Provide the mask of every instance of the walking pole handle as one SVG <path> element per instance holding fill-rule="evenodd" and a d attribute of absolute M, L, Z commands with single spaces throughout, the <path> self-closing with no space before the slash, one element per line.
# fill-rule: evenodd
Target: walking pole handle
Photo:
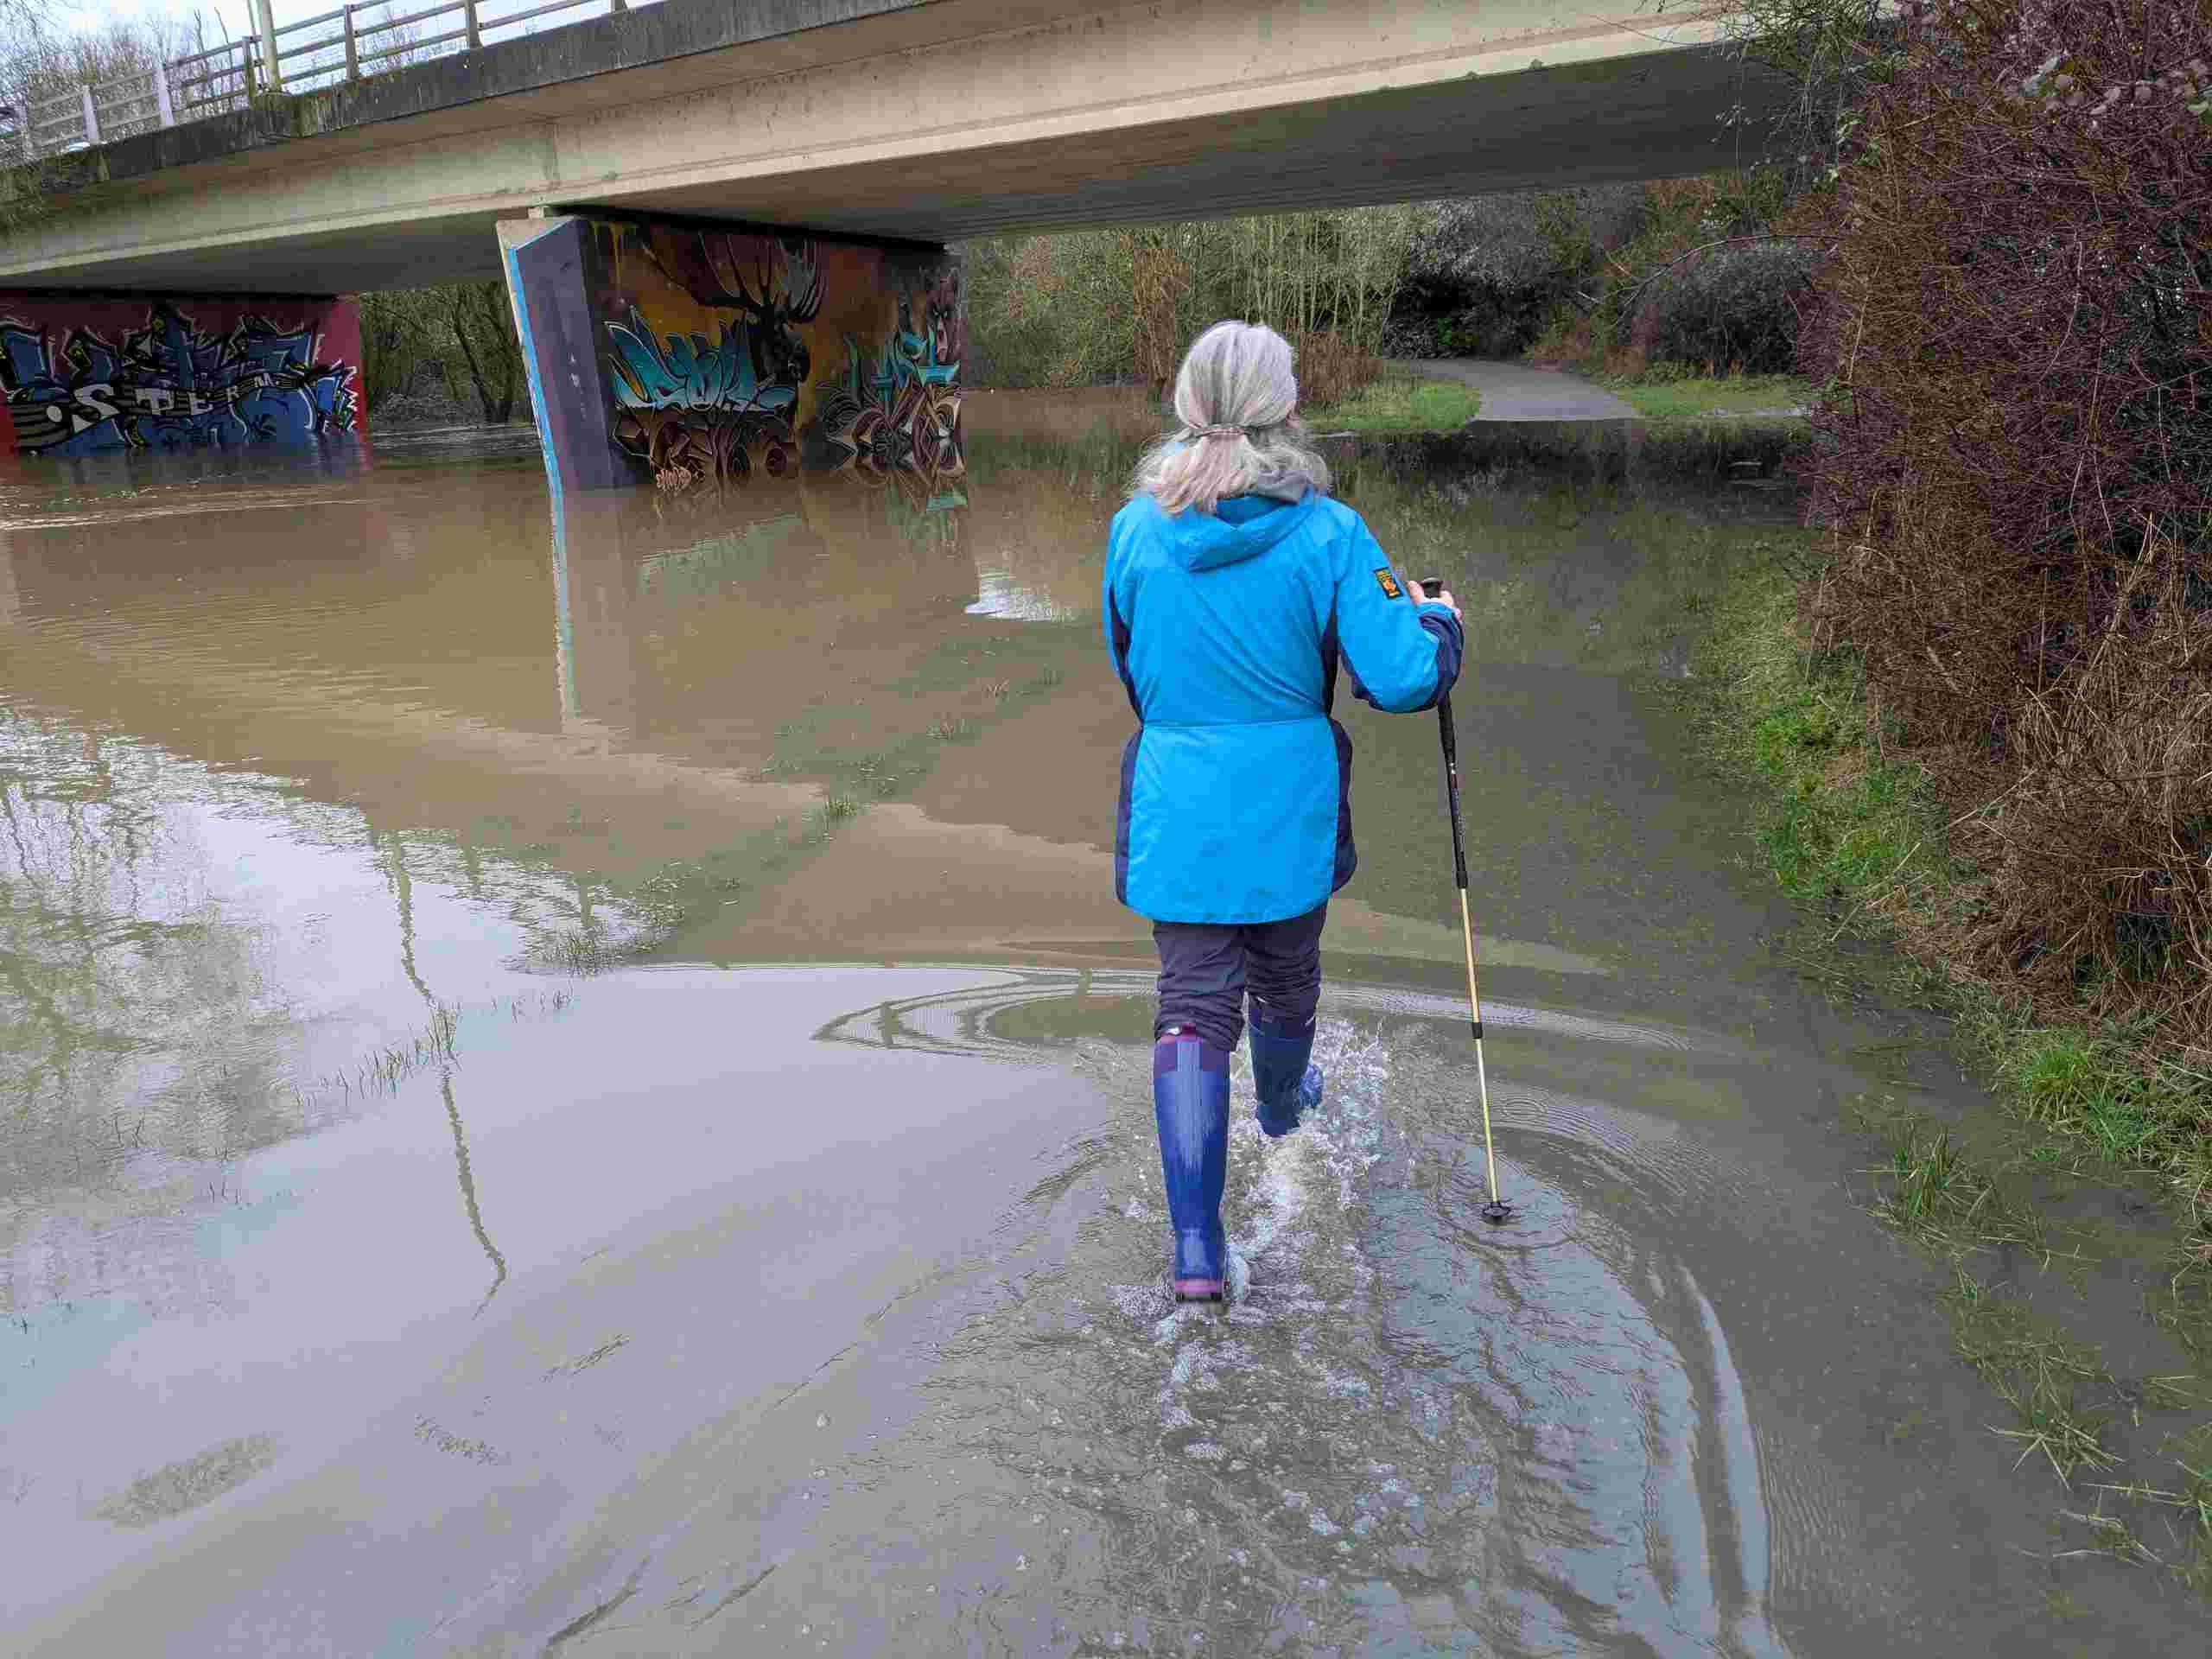
<path fill-rule="evenodd" d="M 1452 832 L 1456 887 L 1464 893 L 1468 886 L 1460 805 L 1459 780 L 1453 719 L 1448 692 L 1440 696 L 1437 703 Z"/>
<path fill-rule="evenodd" d="M 1454 854 L 1456 886 L 1463 892 L 1468 888 L 1460 810 L 1455 728 L 1447 691 L 1440 694 L 1437 702 Z M 1419 583 L 1423 597 L 1439 597 L 1446 587 L 1443 578 L 1421 578 Z"/>

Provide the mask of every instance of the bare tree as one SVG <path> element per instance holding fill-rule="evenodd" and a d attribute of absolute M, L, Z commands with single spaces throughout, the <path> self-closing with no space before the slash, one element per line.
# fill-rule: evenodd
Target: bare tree
<path fill-rule="evenodd" d="M 494 279 L 457 283 L 443 293 L 446 321 L 465 365 L 486 423 L 503 423 L 510 420 L 517 397 L 521 368 L 520 349 L 504 281 Z"/>
<path fill-rule="evenodd" d="M 1780 161 L 1796 187 L 1832 182 L 1839 156 L 1849 145 L 1867 97 L 1895 72 L 1900 38 L 1895 9 L 1881 0 L 1743 0 L 1725 23 L 1726 39 L 1742 61 L 1780 78 L 1788 89 L 1769 117 Z"/>

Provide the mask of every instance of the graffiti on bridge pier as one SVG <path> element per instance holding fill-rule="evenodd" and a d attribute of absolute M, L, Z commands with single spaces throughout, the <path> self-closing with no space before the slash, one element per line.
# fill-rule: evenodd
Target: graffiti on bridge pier
<path fill-rule="evenodd" d="M 907 297 L 900 296 L 899 323 L 874 361 L 864 363 L 862 345 L 855 336 L 846 335 L 847 370 L 843 381 L 824 390 L 819 404 L 822 432 L 837 458 L 837 467 L 870 479 L 911 478 L 932 489 L 964 475 L 957 359 L 948 364 L 937 357 L 942 332 L 934 326 L 915 333 Z"/>
<path fill-rule="evenodd" d="M 947 254 L 907 252 L 789 233 L 696 228 L 670 224 L 598 221 L 592 226 L 596 281 L 592 309 L 601 321 L 612 442 L 666 490 L 728 486 L 798 469 L 845 472 L 876 486 L 895 486 L 917 505 L 958 505 L 964 472 L 958 379 L 966 327 L 958 263 Z"/>
<path fill-rule="evenodd" d="M 0 450 L 67 456 L 109 449 L 180 449 L 304 444 L 359 431 L 359 328 L 353 302 L 343 300 L 156 302 L 0 295 Z"/>

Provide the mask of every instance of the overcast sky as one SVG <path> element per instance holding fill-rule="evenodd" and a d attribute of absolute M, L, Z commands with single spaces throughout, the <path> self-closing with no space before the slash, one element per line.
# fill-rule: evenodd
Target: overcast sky
<path fill-rule="evenodd" d="M 162 4 L 160 0 L 52 0 L 53 16 L 60 27 L 70 31 L 102 27 L 111 19 L 158 16 L 184 20 L 196 12 L 209 21 L 209 36 L 217 40 L 223 36 L 213 22 L 219 18 L 232 39 L 252 31 L 253 0 L 179 0 Z M 272 0 L 272 10 L 277 24 L 334 11 L 342 0 Z M 591 17 L 605 7 L 587 7 L 533 21 L 537 28 L 555 27 Z M 489 5 L 487 15 L 529 10 L 526 0 Z M 425 8 L 431 0 L 405 0 L 391 9 L 401 16 Z"/>
<path fill-rule="evenodd" d="M 221 0 L 218 3 L 152 4 L 147 0 L 74 0 L 73 4 L 55 0 L 54 18 L 62 28 L 73 30 L 100 27 L 111 19 L 152 16 L 188 18 L 195 10 L 211 21 L 210 34 L 220 36 L 212 23 L 218 16 L 233 38 L 252 28 L 251 0 Z M 333 10 L 340 0 L 271 0 L 277 23 Z"/>

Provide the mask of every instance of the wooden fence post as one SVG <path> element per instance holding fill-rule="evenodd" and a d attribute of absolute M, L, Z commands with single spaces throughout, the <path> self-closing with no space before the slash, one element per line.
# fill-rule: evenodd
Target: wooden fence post
<path fill-rule="evenodd" d="M 101 142 L 96 107 L 92 86 L 87 82 L 80 87 L 82 98 L 82 107 L 87 144 L 97 145 Z"/>
<path fill-rule="evenodd" d="M 167 62 L 156 60 L 151 73 L 160 125 L 165 128 L 176 125 L 173 98 L 167 73 Z"/>
<path fill-rule="evenodd" d="M 465 8 L 467 35 L 467 45 L 469 49 L 478 49 L 481 45 L 477 0 L 465 0 Z"/>
<path fill-rule="evenodd" d="M 344 22 L 346 64 L 346 78 L 350 80 L 358 80 L 359 77 L 358 43 L 353 4 L 347 3 L 344 9 Z"/>

